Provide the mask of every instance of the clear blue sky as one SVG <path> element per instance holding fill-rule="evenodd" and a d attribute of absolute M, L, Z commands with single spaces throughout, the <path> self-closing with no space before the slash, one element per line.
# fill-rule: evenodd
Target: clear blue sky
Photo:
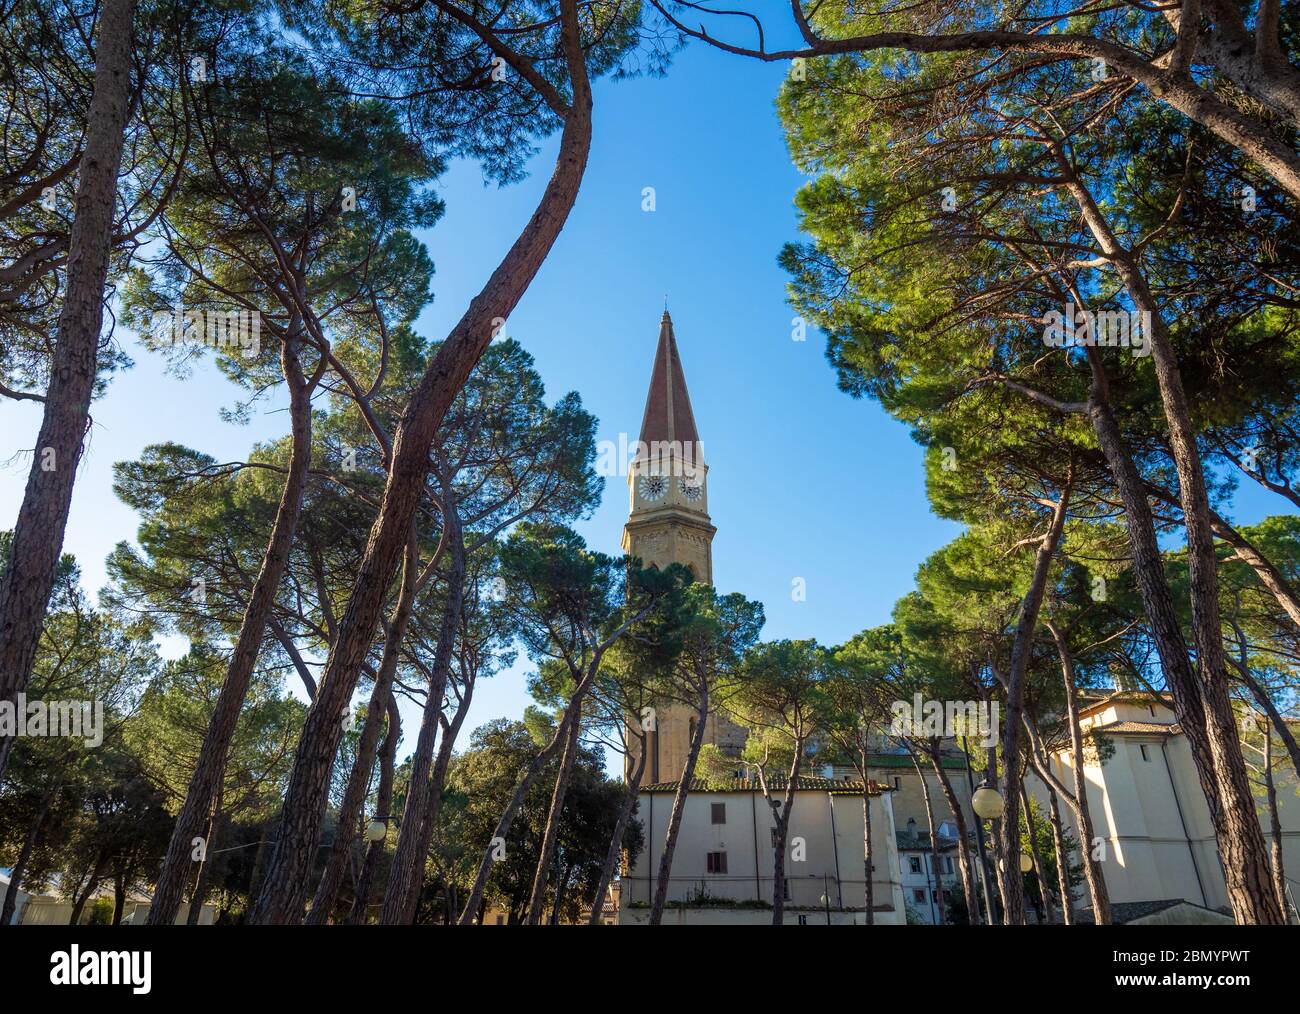
<path fill-rule="evenodd" d="M 960 530 L 930 513 L 924 492 L 921 449 L 873 403 L 855 401 L 837 390 L 820 335 L 810 331 L 806 343 L 792 342 L 784 275 L 775 262 L 782 244 L 798 237 L 793 197 L 803 178 L 792 168 L 773 105 L 784 67 L 761 65 L 695 46 L 680 53 L 666 78 L 601 83 L 596 89 L 594 147 L 578 204 L 553 251 L 507 328 L 534 355 L 552 398 L 575 388 L 600 421 L 600 439 L 636 438 L 666 293 L 710 473 L 716 585 L 764 601 L 768 619 L 765 638 L 812 637 L 834 644 L 889 618 L 893 602 L 911 588 L 916 565 Z M 76 488 L 65 550 L 78 556 L 91 592 L 104 584 L 104 558 L 118 540 L 135 538 L 136 518 L 111 492 L 111 466 L 156 441 L 176 440 L 220 457 L 243 458 L 252 442 L 285 433 L 286 417 L 272 404 L 247 427 L 227 426 L 216 413 L 238 393 L 208 364 L 183 381 L 163 374 L 160 360 L 118 331 L 136 367 L 114 378 L 108 395 L 91 409 L 96 423 Z M 532 211 L 552 164 L 553 142 L 537 156 L 535 177 L 509 188 L 485 187 L 476 166 L 457 163 L 440 183 L 447 215 L 425 238 L 436 265 L 435 300 L 418 321 L 422 333 L 440 338 L 457 319 Z M 32 444 L 40 421 L 35 405 L 4 402 L 0 412 L 0 525 L 13 525 L 29 460 L 9 458 Z M 477 689 L 469 728 L 498 716 L 519 716 L 528 702 L 521 663 Z M 602 508 L 579 528 L 592 547 L 617 554 L 627 506 L 625 479 L 609 479 Z M 1247 490 L 1235 514 L 1246 523 L 1284 506 Z M 791 581 L 806 579 L 807 601 L 791 601 Z M 641 211 L 644 187 L 655 187 L 657 210 Z M 415 716 L 406 714 L 406 747 L 414 740 Z"/>

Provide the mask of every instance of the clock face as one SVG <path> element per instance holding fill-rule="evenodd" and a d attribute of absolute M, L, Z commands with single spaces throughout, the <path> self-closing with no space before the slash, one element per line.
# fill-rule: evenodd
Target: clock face
<path fill-rule="evenodd" d="M 668 487 L 667 479 L 663 475 L 647 474 L 641 476 L 638 483 L 639 490 L 642 498 L 647 501 L 654 502 L 662 499 L 666 492 Z"/>
<path fill-rule="evenodd" d="M 679 489 L 688 501 L 695 502 L 701 499 L 703 492 L 703 486 L 701 482 L 691 484 L 684 478 L 679 480 Z"/>

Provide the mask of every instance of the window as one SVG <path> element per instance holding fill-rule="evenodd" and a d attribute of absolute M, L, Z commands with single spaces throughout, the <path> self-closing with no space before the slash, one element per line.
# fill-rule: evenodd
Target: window
<path fill-rule="evenodd" d="M 913 900 L 917 903 L 925 903 L 926 899 L 925 891 L 921 889 L 913 889 Z"/>
<path fill-rule="evenodd" d="M 1148 751 L 1148 746 L 1145 744 L 1139 744 L 1141 753 L 1143 760 L 1149 762 L 1150 759 Z"/>
<path fill-rule="evenodd" d="M 911 873 L 916 874 L 920 874 L 922 870 L 920 858 L 917 856 L 909 856 L 909 868 Z"/>
<path fill-rule="evenodd" d="M 808 916 L 805 914 L 800 914 L 798 917 L 798 925 L 808 925 Z"/>
<path fill-rule="evenodd" d="M 711 804 L 711 822 L 715 825 L 726 825 L 726 809 L 725 802 L 716 802 Z"/>
<path fill-rule="evenodd" d="M 498 914 L 495 918 L 495 925 L 505 925 L 505 915 Z"/>
<path fill-rule="evenodd" d="M 727 860 L 725 852 L 711 852 L 707 854 L 707 872 L 713 874 L 727 874 Z"/>
<path fill-rule="evenodd" d="M 893 781 L 894 789 L 897 790 L 901 789 L 901 778 L 898 776 L 894 776 Z"/>
<path fill-rule="evenodd" d="M 788 876 L 783 880 L 783 895 L 784 901 L 788 902 L 792 900 L 790 880 Z"/>
<path fill-rule="evenodd" d="M 953 862 L 951 857 L 944 857 L 944 873 L 951 875 L 953 872 Z"/>

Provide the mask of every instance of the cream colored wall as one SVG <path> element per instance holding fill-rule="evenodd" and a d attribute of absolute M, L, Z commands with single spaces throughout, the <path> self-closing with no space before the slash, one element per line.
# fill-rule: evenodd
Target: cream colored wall
<path fill-rule="evenodd" d="M 874 767 L 869 769 L 869 778 L 883 785 L 894 787 L 894 778 L 898 777 L 898 786 L 890 796 L 899 829 L 905 829 L 909 818 L 915 819 L 918 831 L 928 831 L 925 804 L 920 779 L 914 768 Z M 947 769 L 948 778 L 961 806 L 969 830 L 974 828 L 974 816 L 970 806 L 970 794 L 965 771 L 961 769 Z M 933 770 L 925 769 L 936 826 L 952 818 L 951 809 Z M 837 768 L 837 774 L 846 773 Z"/>
<path fill-rule="evenodd" d="M 703 885 L 710 896 L 738 901 L 772 901 L 774 860 L 771 844 L 772 815 L 761 793 L 730 792 L 689 794 L 674 854 L 669 901 L 683 901 Z M 817 907 L 827 885 L 830 889 L 832 907 L 862 907 L 864 900 L 863 823 L 860 796 L 830 795 L 823 791 L 802 791 L 796 794 L 788 842 L 792 849 L 795 837 L 804 839 L 806 852 L 802 863 L 786 859 L 792 906 Z M 673 796 L 667 793 L 642 793 L 638 816 L 645 826 L 647 844 L 633 870 L 623 879 L 622 898 L 624 907 L 651 901 L 651 873 L 657 876 Z M 902 900 L 892 807 L 888 793 L 872 798 L 873 848 L 876 869 L 873 889 L 877 904 L 892 904 L 901 916 Z M 726 851 L 728 871 L 725 875 L 707 873 L 707 854 L 716 851 Z M 728 823 L 718 826 L 711 822 L 711 803 L 726 803 Z"/>
<path fill-rule="evenodd" d="M 1115 753 L 1102 765 L 1084 763 L 1094 834 L 1105 839 L 1103 870 L 1112 902 L 1147 901 L 1180 898 L 1215 909 L 1227 905 L 1225 879 L 1209 814 L 1186 736 L 1109 735 Z M 1296 796 L 1295 773 L 1284 765 L 1274 772 L 1278 781 L 1279 813 L 1283 829 L 1284 869 L 1300 872 L 1300 800 Z M 1144 706 L 1122 704 L 1094 716 L 1102 724 L 1111 720 L 1168 722 L 1169 710 L 1157 705 L 1155 720 Z M 1052 771 L 1070 789 L 1074 779 L 1067 754 L 1055 756 Z M 1076 840 L 1079 836 L 1072 812 L 1062 802 L 1062 814 Z M 1032 775 L 1030 781 L 1038 801 L 1046 802 L 1046 790 Z M 1261 824 L 1269 835 L 1262 797 L 1259 801 Z M 1079 900 L 1086 900 L 1086 889 L 1080 889 Z"/>

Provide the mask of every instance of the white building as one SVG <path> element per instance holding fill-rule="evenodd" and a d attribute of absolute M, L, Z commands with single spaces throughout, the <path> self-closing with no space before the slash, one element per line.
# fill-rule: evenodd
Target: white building
<path fill-rule="evenodd" d="M 1174 716 L 1169 695 L 1156 696 L 1146 692 L 1120 691 L 1088 701 L 1080 707 L 1080 723 L 1087 744 L 1091 734 L 1103 737 L 1103 750 L 1085 749 L 1084 778 L 1101 867 L 1112 904 L 1171 902 L 1180 900 L 1212 910 L 1227 910 L 1226 883 L 1210 816 L 1187 740 Z M 1284 763 L 1275 769 L 1283 847 L 1283 867 L 1293 881 L 1300 872 L 1300 808 L 1294 772 Z M 1070 752 L 1062 748 L 1051 756 L 1052 773 L 1069 789 L 1074 785 Z M 1044 784 L 1031 774 L 1026 783 L 1040 803 L 1048 799 Z M 1076 841 L 1080 838 L 1073 812 L 1062 802 L 1059 809 Z M 1088 904 L 1086 888 L 1081 888 L 1075 904 L 1081 907 Z M 1267 817 L 1261 800 L 1259 811 L 1268 840 Z M 1288 902 L 1295 906 L 1295 887 Z"/>
<path fill-rule="evenodd" d="M 775 821 L 758 785 L 737 778 L 723 787 L 698 785 L 689 793 L 675 848 L 664 923 L 770 923 L 773 896 Z M 865 923 L 865 869 L 861 783 L 802 776 L 796 790 L 786 845 L 786 924 L 824 924 L 828 918 L 832 923 L 857 924 Z M 624 873 L 621 886 L 621 923 L 647 922 L 677 784 L 663 783 L 641 789 L 638 816 L 645 828 L 645 846 L 634 867 Z M 905 914 L 890 790 L 872 786 L 873 917 L 877 924 L 904 924 Z M 772 788 L 774 795 L 784 791 L 784 780 Z"/>

